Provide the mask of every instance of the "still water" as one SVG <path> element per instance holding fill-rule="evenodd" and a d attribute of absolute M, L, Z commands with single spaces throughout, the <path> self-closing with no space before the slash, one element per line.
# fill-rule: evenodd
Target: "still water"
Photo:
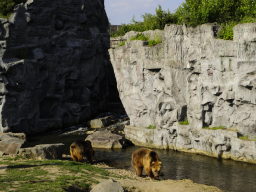
<path fill-rule="evenodd" d="M 163 166 L 162 171 L 164 175 L 160 179 L 175 179 L 173 180 L 189 179 L 196 183 L 204 184 L 218 187 L 219 188 L 224 191 L 239 192 L 256 192 L 256 165 L 228 160 L 220 160 L 205 156 L 177 152 L 170 150 L 152 149 L 155 150 L 162 160 Z M 125 149 L 94 149 L 96 153 L 94 158 L 99 162 L 104 162 L 109 165 L 114 167 L 126 169 L 134 171 L 131 165 L 131 154 L 141 147 L 136 146 L 132 146 Z M 74 140 L 85 139 L 86 135 L 66 135 L 62 136 L 50 135 L 30 138 L 29 139 L 31 147 L 37 144 L 60 143 L 66 144 L 65 154 L 69 154 L 69 146 Z"/>

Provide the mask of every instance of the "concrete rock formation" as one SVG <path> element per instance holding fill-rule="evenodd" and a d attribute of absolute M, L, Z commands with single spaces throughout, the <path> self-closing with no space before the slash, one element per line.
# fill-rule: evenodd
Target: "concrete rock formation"
<path fill-rule="evenodd" d="M 54 159 L 62 159 L 62 156 L 64 149 L 65 144 L 59 143 L 57 144 L 48 144 L 36 145 L 35 147 L 25 148 L 19 149 L 19 155 L 25 158 L 27 158 L 37 160 Z"/>
<path fill-rule="evenodd" d="M 4 133 L 0 134 L 0 156 L 7 155 L 12 156 L 10 157 L 15 157 L 20 149 L 21 148 L 26 146 L 27 145 L 26 138 L 25 134 L 21 133 L 6 133 L 2 134 Z"/>
<path fill-rule="evenodd" d="M 147 127 L 151 125 L 156 126 L 156 139 L 151 141 L 158 146 L 173 146 L 177 149 L 181 148 L 188 150 L 196 149 L 209 152 L 206 146 L 208 141 L 210 146 L 214 141 L 216 150 L 214 156 L 218 155 L 217 150 L 230 152 L 231 149 L 237 150 L 235 157 L 255 159 L 255 141 L 242 141 L 238 137 L 246 134 L 252 140 L 256 137 L 256 109 L 255 105 L 256 99 L 256 32 L 256 23 L 238 24 L 234 29 L 234 41 L 216 39 L 218 26 L 206 24 L 194 28 L 180 25 L 168 25 L 161 34 L 163 42 L 153 47 L 148 47 L 148 42 L 138 41 L 127 41 L 125 46 L 109 50 L 112 64 L 115 72 L 120 98 L 130 119 L 131 127 Z M 210 133 L 212 131 L 203 129 L 205 127 L 218 127 L 223 126 L 229 129 L 220 134 Z M 136 139 L 135 129 L 131 131 L 126 130 L 126 137 Z M 179 121 L 183 121 L 187 118 L 190 124 L 184 128 L 179 127 Z M 126 36 L 135 36 L 136 32 L 129 32 Z M 205 138 L 212 135 L 212 142 Z M 247 152 L 242 152 L 241 148 L 248 148 Z M 234 134 L 235 141 L 230 135 Z"/>
<path fill-rule="evenodd" d="M 91 141 L 92 147 L 95 148 L 110 148 L 108 149 L 115 148 L 125 148 L 128 144 L 126 139 L 122 136 L 115 134 L 108 132 L 110 131 L 105 130 L 103 131 L 97 131 L 87 137 L 86 140 L 87 140 Z"/>
<path fill-rule="evenodd" d="M 90 119 L 95 114 L 104 107 L 104 103 L 108 93 L 108 82 L 107 74 L 109 62 L 108 47 L 109 49 L 108 19 L 104 7 L 104 0 L 69 0 L 65 1 L 59 0 L 29 0 L 24 4 L 16 5 L 13 12 L 9 20 L 4 19 L 0 19 L 0 90 L 1 94 L 0 99 L 0 109 L 1 113 L 0 120 L 0 132 L 23 132 L 31 134 L 42 132 L 48 129 L 65 127 L 83 122 Z"/>
<path fill-rule="evenodd" d="M 113 179 L 109 179 L 107 180 L 102 182 L 95 186 L 91 191 L 92 192 L 124 192 L 124 190 L 120 182 L 114 181 Z"/>

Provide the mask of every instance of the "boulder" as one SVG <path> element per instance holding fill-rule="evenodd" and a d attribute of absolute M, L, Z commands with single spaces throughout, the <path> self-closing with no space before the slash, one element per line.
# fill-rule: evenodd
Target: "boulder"
<path fill-rule="evenodd" d="M 124 190 L 120 182 L 114 181 L 113 179 L 109 179 L 109 180 L 104 181 L 95 186 L 91 191 L 92 192 L 124 192 Z"/>
<path fill-rule="evenodd" d="M 36 145 L 35 147 L 25 148 L 19 150 L 19 155 L 21 155 L 23 157 L 36 160 L 53 159 L 62 159 L 62 156 L 64 148 L 64 144 L 60 143 L 56 144 L 48 144 Z"/>
<path fill-rule="evenodd" d="M 89 121 L 89 126 L 92 128 L 101 128 L 105 127 L 110 124 L 114 123 L 115 121 L 113 116 L 106 116 L 108 117 L 104 117 L 102 118 L 96 119 Z"/>
<path fill-rule="evenodd" d="M 20 138 L 25 138 L 25 136 L 21 134 L 19 135 L 20 134 L 6 133 L 0 135 L 0 156 L 7 154 L 11 156 L 12 157 L 16 156 L 18 152 L 21 147 L 25 147 L 27 143 L 26 140 Z"/>
<path fill-rule="evenodd" d="M 91 135 L 90 135 L 85 139 L 91 141 L 92 145 L 92 147 L 99 148 L 123 148 L 127 146 L 127 140 L 123 137 L 119 135 L 111 133 L 109 131 L 103 130 L 105 131 L 97 131 L 95 132 Z"/>
<path fill-rule="evenodd" d="M 26 135 L 23 133 L 15 133 L 9 132 L 8 135 L 12 135 L 10 136 L 15 137 L 26 141 Z M 0 137 L 5 134 L 7 133 L 0 133 Z"/>

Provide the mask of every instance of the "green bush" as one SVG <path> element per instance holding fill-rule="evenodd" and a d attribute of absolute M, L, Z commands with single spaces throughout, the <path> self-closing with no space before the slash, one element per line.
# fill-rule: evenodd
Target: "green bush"
<path fill-rule="evenodd" d="M 158 34 L 159 35 L 155 35 L 154 39 L 150 40 L 149 40 L 148 44 L 149 48 L 151 46 L 153 46 L 157 44 L 162 43 L 162 39 L 160 35 Z"/>
<path fill-rule="evenodd" d="M 10 16 L 13 9 L 15 5 L 22 3 L 24 3 L 27 1 L 25 0 L 0 0 L 0 17 L 3 18 L 9 18 L 9 16 Z"/>
<path fill-rule="evenodd" d="M 137 33 L 136 36 L 131 38 L 130 41 L 137 40 L 148 41 L 149 40 L 148 36 L 146 36 L 142 33 Z"/>
<path fill-rule="evenodd" d="M 171 14 L 169 10 L 165 11 L 161 9 L 163 8 L 159 5 L 158 4 L 158 8 L 155 9 L 156 13 L 157 14 L 144 13 L 146 14 L 142 15 L 143 21 L 136 21 L 134 15 L 131 21 L 131 23 L 127 24 L 122 24 L 117 32 L 110 34 L 112 38 L 113 37 L 124 36 L 127 32 L 132 31 L 143 32 L 143 31 L 159 29 L 164 29 L 166 23 L 167 24 L 172 23 L 174 22 L 174 18 L 172 14 Z"/>
<path fill-rule="evenodd" d="M 184 121 L 180 121 L 179 124 L 182 125 L 189 125 L 189 123 L 187 119 L 187 117 Z"/>
<path fill-rule="evenodd" d="M 141 22 L 136 21 L 134 16 L 130 24 L 122 24 L 121 29 L 111 36 L 122 36 L 126 33 L 133 30 L 134 31 L 142 32 L 147 30 L 164 29 L 165 24 L 181 24 L 185 23 L 191 26 L 195 27 L 202 24 L 207 23 L 211 23 L 216 22 L 222 25 L 221 31 L 219 33 L 218 38 L 222 39 L 233 40 L 233 33 L 232 29 L 236 24 L 241 23 L 245 23 L 256 22 L 256 0 L 185 0 L 185 2 L 181 4 L 174 14 L 169 11 L 163 11 L 160 5 L 155 9 L 156 13 L 154 14 L 146 13 L 142 15 L 143 21 Z M 151 45 L 153 45 L 156 43 L 152 40 Z"/>
<path fill-rule="evenodd" d="M 237 26 L 237 23 L 232 21 L 232 22 L 227 23 L 223 24 L 222 23 L 221 29 L 218 35 L 218 38 L 221 39 L 229 40 L 233 40 L 233 28 L 236 24 Z"/>

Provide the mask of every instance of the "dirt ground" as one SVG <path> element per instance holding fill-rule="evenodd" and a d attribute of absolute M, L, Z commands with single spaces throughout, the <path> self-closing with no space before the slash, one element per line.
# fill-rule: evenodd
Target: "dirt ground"
<path fill-rule="evenodd" d="M 138 177 L 135 173 L 135 171 L 131 171 L 123 169 L 119 169 L 111 167 L 103 163 L 99 163 L 94 165 L 92 166 L 94 166 L 102 168 L 107 170 L 112 173 L 113 173 L 117 176 L 120 176 L 120 178 L 113 177 L 112 180 L 113 179 L 120 182 L 124 188 L 126 192 L 202 192 L 200 191 L 207 192 L 221 192 L 221 190 L 216 187 L 212 186 L 209 186 L 201 184 L 193 183 L 193 181 L 187 179 L 185 180 L 162 180 L 158 181 L 150 179 L 149 177 L 145 175 L 142 177 Z M 63 174 L 61 171 L 54 167 L 48 168 L 41 167 L 50 173 L 54 173 L 55 176 Z M 0 174 L 5 174 L 5 170 L 7 169 L 7 165 L 2 164 L 1 166 L 0 164 Z M 100 182 L 106 180 L 101 177 L 93 176 Z M 98 184 L 94 183 L 93 183 L 91 187 L 92 188 L 93 188 Z M 64 175 L 69 174 L 67 171 Z M 0 157 L 0 161 L 2 160 Z M 51 170 L 48 169 L 53 169 Z"/>
<path fill-rule="evenodd" d="M 135 170 L 134 172 L 128 170 L 112 168 L 104 164 L 98 164 L 94 166 L 106 169 L 111 172 L 121 176 L 123 177 L 125 176 L 130 178 L 128 179 L 117 179 L 113 178 L 114 180 L 119 181 L 126 190 L 132 192 L 203 192 L 221 192 L 221 190 L 216 187 L 193 183 L 193 181 L 187 179 L 185 180 L 162 180 L 158 181 L 150 179 L 150 178 L 145 175 L 143 178 L 139 177 L 135 174 Z M 95 186 L 93 184 L 92 188 Z"/>

